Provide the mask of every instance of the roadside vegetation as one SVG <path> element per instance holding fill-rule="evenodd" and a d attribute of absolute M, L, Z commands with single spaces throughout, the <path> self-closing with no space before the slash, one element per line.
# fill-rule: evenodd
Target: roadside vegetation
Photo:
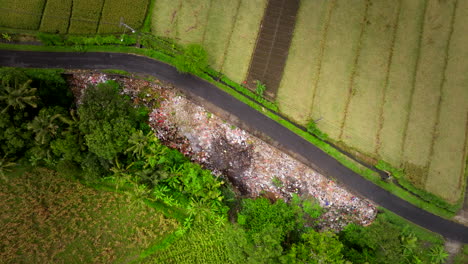
<path fill-rule="evenodd" d="M 308 262 L 343 263 L 350 260 L 354 263 L 386 263 L 390 260 L 400 263 L 442 263 L 444 256 L 441 237 L 414 226 L 387 212 L 381 212 L 374 224 L 367 227 L 351 225 L 341 232 L 316 230 L 315 223 L 322 210 L 312 202 L 295 195 L 288 204 L 282 200 L 272 201 L 265 198 L 241 199 L 235 196 L 228 183 L 193 163 L 179 152 L 161 144 L 147 125 L 147 109 L 141 105 L 133 105 L 127 97 L 121 94 L 122 89 L 119 83 L 112 81 L 87 88 L 79 106 L 75 106 L 73 97 L 59 70 L 48 70 L 1 68 L 0 107 L 2 111 L 0 141 L 2 192 L 6 199 L 1 206 L 6 215 L 2 227 L 2 248 L 16 247 L 3 253 L 14 262 L 23 261 L 51 261 L 75 263 L 79 262 L 140 261 L 151 263 L 298 263 Z M 158 95 L 151 99 L 157 104 Z M 24 250 L 32 253 L 24 256 Z"/>

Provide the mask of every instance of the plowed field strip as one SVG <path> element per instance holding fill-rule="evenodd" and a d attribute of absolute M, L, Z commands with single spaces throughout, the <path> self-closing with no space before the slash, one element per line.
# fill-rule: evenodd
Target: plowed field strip
<path fill-rule="evenodd" d="M 280 83 L 283 72 L 285 66 L 289 48 L 294 30 L 295 20 L 299 6 L 299 0 L 270 0 L 265 13 L 259 35 L 259 40 L 256 46 L 247 78 L 248 85 L 253 89 L 255 88 L 255 81 L 258 80 L 265 84 L 267 88 L 266 93 L 270 98 L 276 97 L 277 90 Z M 256 63 L 261 60 L 264 64 Z M 260 66 L 261 68 L 256 68 Z"/>

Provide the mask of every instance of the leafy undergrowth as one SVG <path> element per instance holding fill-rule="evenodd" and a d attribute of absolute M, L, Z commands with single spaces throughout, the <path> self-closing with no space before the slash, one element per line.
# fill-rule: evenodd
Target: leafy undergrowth
<path fill-rule="evenodd" d="M 2 202 L 0 206 L 2 213 L 0 220 L 0 257 L 3 263 L 91 263 L 130 262 L 138 259 L 141 252 L 150 246 L 160 242 L 170 233 L 177 228 L 177 220 L 168 219 L 152 208 L 126 195 L 96 190 L 85 186 L 76 181 L 67 179 L 50 170 L 44 169 L 36 169 L 21 175 L 9 175 L 7 180 L 0 185 L 0 195 Z"/>

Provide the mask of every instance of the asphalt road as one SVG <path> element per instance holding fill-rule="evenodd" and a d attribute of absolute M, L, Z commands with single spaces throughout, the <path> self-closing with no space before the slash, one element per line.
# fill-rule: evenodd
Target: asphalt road
<path fill-rule="evenodd" d="M 343 165 L 310 143 L 264 115 L 211 84 L 195 76 L 178 73 L 174 67 L 145 57 L 127 54 L 111 53 L 76 53 L 32 52 L 0 50 L 0 66 L 47 68 L 82 69 L 119 69 L 137 73 L 149 74 L 161 80 L 173 83 L 177 87 L 206 100 L 237 117 L 248 126 L 253 129 L 260 131 L 287 149 L 303 157 L 312 165 L 333 178 L 353 191 L 373 201 L 377 204 L 424 228 L 440 234 L 447 238 L 459 241 L 468 244 L 468 227 L 445 219 L 425 211 L 392 194 L 360 176 Z"/>

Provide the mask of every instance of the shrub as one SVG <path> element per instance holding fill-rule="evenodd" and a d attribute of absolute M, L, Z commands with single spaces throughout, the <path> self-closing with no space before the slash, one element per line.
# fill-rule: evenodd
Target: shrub
<path fill-rule="evenodd" d="M 123 153 L 128 147 L 128 140 L 135 129 L 137 125 L 137 115 L 130 101 L 121 96 L 118 92 L 119 84 L 115 82 L 107 82 L 94 87 L 88 87 L 83 98 L 83 104 L 79 107 L 78 112 L 80 119 L 80 131 L 85 134 L 85 141 L 90 151 L 102 158 L 109 160 L 113 160 L 119 153 Z"/>
<path fill-rule="evenodd" d="M 208 60 L 207 53 L 201 45 L 196 44 L 192 44 L 187 46 L 183 54 L 176 55 L 175 60 L 175 65 L 178 71 L 182 73 L 186 73 L 201 74 L 208 64 Z"/>

